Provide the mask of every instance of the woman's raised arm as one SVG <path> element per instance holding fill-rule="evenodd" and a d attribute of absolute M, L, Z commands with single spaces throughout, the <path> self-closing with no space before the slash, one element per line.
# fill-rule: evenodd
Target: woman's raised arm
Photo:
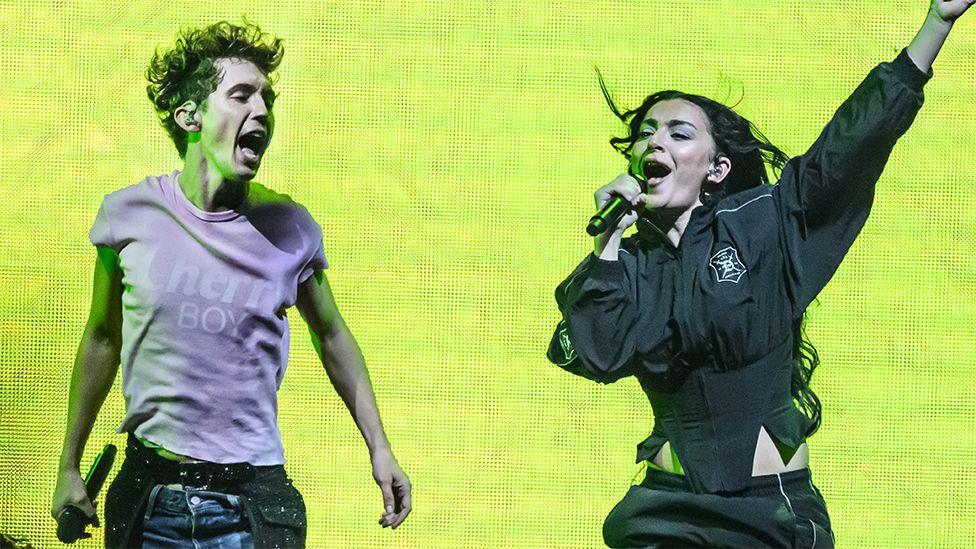
<path fill-rule="evenodd" d="M 974 4 L 976 0 L 932 0 L 926 19 L 919 31 L 906 49 L 908 55 L 919 69 L 923 72 L 928 72 L 944 43 L 956 20 L 961 16 Z"/>

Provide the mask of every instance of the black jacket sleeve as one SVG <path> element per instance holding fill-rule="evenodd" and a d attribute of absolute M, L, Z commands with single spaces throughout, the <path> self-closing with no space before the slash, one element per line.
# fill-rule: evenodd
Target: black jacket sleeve
<path fill-rule="evenodd" d="M 556 328 L 547 354 L 550 361 L 573 373 L 601 383 L 609 383 L 633 374 L 637 355 L 646 350 L 656 334 L 664 332 L 661 326 L 651 326 L 655 322 L 667 322 L 654 313 L 653 301 L 660 298 L 648 284 L 649 275 L 643 265 L 646 260 L 625 249 L 631 246 L 622 246 L 618 261 L 604 261 L 590 254 L 556 290 L 556 300 L 563 317 Z"/>
<path fill-rule="evenodd" d="M 863 226 L 872 206 L 875 184 L 879 178 L 896 141 L 910 126 L 923 102 L 922 87 L 932 75 L 922 73 L 903 50 L 893 62 L 881 64 L 873 69 L 848 99 L 842 104 L 816 141 L 805 154 L 790 160 L 773 192 L 781 222 L 781 243 L 786 257 L 787 285 L 791 297 L 794 317 L 800 316 L 833 275 Z"/>

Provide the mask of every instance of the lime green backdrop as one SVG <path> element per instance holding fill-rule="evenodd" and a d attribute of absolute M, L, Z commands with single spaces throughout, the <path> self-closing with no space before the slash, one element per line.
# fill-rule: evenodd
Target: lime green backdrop
<path fill-rule="evenodd" d="M 924 0 L 824 0 L 819 2 L 592 0 L 222 2 L 0 1 L 0 376 L 0 530 L 44 546 L 57 546 L 48 509 L 62 437 L 70 366 L 86 318 L 94 253 L 86 235 L 103 194 L 180 165 L 146 98 L 143 72 L 155 47 L 172 45 L 177 28 L 246 16 L 285 40 L 275 138 L 259 180 L 305 204 L 324 228 L 331 280 L 341 309 L 364 350 L 392 447 L 414 483 L 414 513 L 395 533 L 378 527 L 381 504 L 360 436 L 317 362 L 294 310 L 292 357 L 280 394 L 280 415 L 289 470 L 308 503 L 310 547 L 593 547 L 601 545 L 601 522 L 637 473 L 632 456 L 653 422 L 647 402 L 633 378 L 602 388 L 548 365 L 543 354 L 557 317 L 551 291 L 591 248 L 581 228 L 592 209 L 592 191 L 624 169 L 606 140 L 620 129 L 601 99 L 593 67 L 599 65 L 621 103 L 632 106 L 652 90 L 675 87 L 732 102 L 789 153 L 799 154 L 869 69 L 907 44 L 925 15 Z M 824 360 L 814 379 L 825 408 L 824 428 L 811 442 L 814 476 L 826 496 L 841 547 L 973 547 L 976 542 L 976 359 L 976 160 L 976 15 L 960 23 L 938 63 L 924 109 L 891 158 L 868 226 L 812 312 L 809 331 Z M 124 442 L 114 431 L 123 413 L 118 381 L 95 427 L 83 464 L 106 442 Z"/>

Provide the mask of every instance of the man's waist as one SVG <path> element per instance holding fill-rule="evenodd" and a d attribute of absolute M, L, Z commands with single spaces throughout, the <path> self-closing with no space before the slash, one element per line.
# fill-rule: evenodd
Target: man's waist
<path fill-rule="evenodd" d="M 169 459 L 159 453 L 160 448 L 151 448 L 142 443 L 139 439 L 130 433 L 126 449 L 126 458 L 132 465 L 146 470 L 158 484 L 175 485 L 205 489 L 219 489 L 233 493 L 234 488 L 272 473 L 276 470 L 283 470 L 282 465 L 258 466 L 247 462 L 227 463 L 217 463 L 192 459 L 180 460 Z M 182 458 L 186 457 L 161 449 L 168 454 Z"/>
<path fill-rule="evenodd" d="M 117 429 L 121 433 L 133 433 L 143 445 L 167 460 L 182 462 L 204 461 L 218 463 L 246 462 L 259 465 L 278 465 L 284 463 L 284 454 L 278 426 L 275 416 L 265 417 L 264 412 L 243 408 L 222 408 L 224 402 L 215 402 L 205 405 L 196 402 L 197 397 L 191 397 L 179 407 L 158 406 L 161 397 L 155 397 L 149 400 L 130 401 L 127 407 L 126 416 Z M 234 409 L 234 422 L 228 422 L 222 409 Z"/>
<path fill-rule="evenodd" d="M 155 453 L 159 456 L 167 460 L 182 463 L 207 463 L 206 460 L 199 460 L 170 451 L 165 448 L 143 438 L 136 436 L 136 438 L 141 445 L 147 450 Z"/>

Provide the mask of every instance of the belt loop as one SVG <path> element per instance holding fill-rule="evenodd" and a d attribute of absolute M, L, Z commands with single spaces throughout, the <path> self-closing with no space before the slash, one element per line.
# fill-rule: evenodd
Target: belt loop
<path fill-rule="evenodd" d="M 240 509 L 241 507 L 240 500 L 238 496 L 233 494 L 226 494 L 228 502 L 235 508 Z"/>
<path fill-rule="evenodd" d="M 152 513 L 159 491 L 165 486 L 161 484 L 156 484 L 152 489 L 148 498 L 146 510 L 144 520 L 147 521 L 151 518 Z"/>

